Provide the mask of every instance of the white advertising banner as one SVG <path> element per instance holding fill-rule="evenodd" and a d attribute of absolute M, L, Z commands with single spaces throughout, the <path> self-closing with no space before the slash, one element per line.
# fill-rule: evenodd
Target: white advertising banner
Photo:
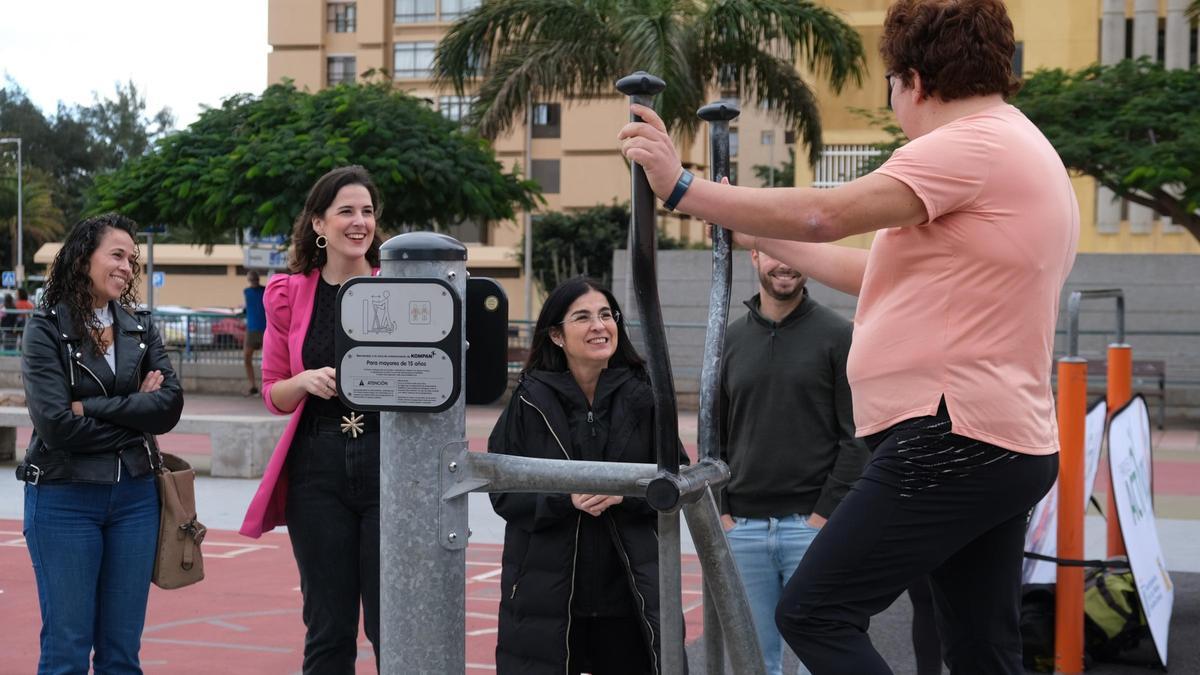
<path fill-rule="evenodd" d="M 1135 396 L 1129 403 L 1114 414 L 1109 427 L 1108 446 L 1118 518 L 1138 592 L 1138 596 L 1162 664 L 1167 665 L 1168 632 L 1174 597 L 1173 587 L 1159 541 L 1152 503 L 1152 472 L 1149 416 L 1145 401 L 1141 396 Z"/>
<path fill-rule="evenodd" d="M 1057 556 L 1058 484 L 1057 480 L 1035 508 L 1027 528 L 1025 546 L 1025 551 L 1052 557 Z M 1107 412 L 1106 401 L 1102 398 L 1094 402 L 1087 414 L 1085 422 L 1085 447 L 1084 507 L 1085 511 L 1091 497 L 1100 462 Z M 1026 559 L 1023 566 L 1022 583 L 1052 584 L 1056 582 L 1056 564 L 1046 561 Z"/>

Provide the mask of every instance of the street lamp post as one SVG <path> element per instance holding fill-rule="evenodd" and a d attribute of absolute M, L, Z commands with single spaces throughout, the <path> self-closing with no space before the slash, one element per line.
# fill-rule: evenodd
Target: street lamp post
<path fill-rule="evenodd" d="M 18 287 L 24 282 L 23 250 L 23 200 L 22 140 L 18 137 L 11 138 L 0 138 L 0 143 L 15 143 L 17 147 L 17 222 L 16 261 L 15 274 Z"/>

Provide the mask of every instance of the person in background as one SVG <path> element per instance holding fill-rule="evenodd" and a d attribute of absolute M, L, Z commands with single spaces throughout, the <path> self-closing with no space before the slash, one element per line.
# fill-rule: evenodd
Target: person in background
<path fill-rule="evenodd" d="M 500 675 L 523 675 L 593 673 L 600 675 L 660 673 L 660 644 L 658 586 L 657 513 L 640 498 L 583 494 L 498 493 L 490 496 L 495 510 L 506 522 L 502 563 L 496 665 Z M 488 439 L 488 452 L 548 459 L 655 463 L 653 397 L 647 372 L 624 327 L 619 307 L 611 292 L 594 280 L 578 276 L 561 284 L 548 295 L 537 319 L 530 354 L 515 391 Z"/>
<path fill-rule="evenodd" d="M 29 320 L 24 337 L 22 367 L 27 404 L 34 429 L 24 461 L 17 469 L 17 478 L 25 482 L 24 537 L 34 569 L 41 612 L 39 673 L 140 673 L 139 652 L 159 528 L 159 502 L 147 434 L 166 434 L 177 424 L 183 408 L 183 391 L 148 312 L 136 310 L 139 269 L 134 222 L 115 213 L 85 219 L 72 229 L 50 267 L 42 306 Z"/>
<path fill-rule="evenodd" d="M 770 675 L 782 674 L 784 646 L 774 621 L 775 608 L 789 580 L 814 538 L 858 477 L 868 457 L 867 448 L 855 435 L 850 390 L 844 367 L 851 342 L 852 323 L 810 298 L 803 273 L 759 251 L 750 251 L 760 291 L 746 303 L 748 314 L 728 326 L 722 367 L 720 421 L 722 458 L 730 466 L 731 480 L 719 494 L 724 528 L 750 603 L 757 637 Z"/>
<path fill-rule="evenodd" d="M 847 369 L 858 435 L 874 450 L 868 466 L 810 547 L 785 591 L 776 613 L 776 625 L 805 665 L 816 675 L 891 673 L 868 637 L 866 626 L 920 576 L 930 575 L 946 662 L 954 673 L 1023 673 L 1018 601 L 1027 513 L 1052 486 L 1058 471 L 1058 433 L 1050 379 L 1055 328 L 1062 288 L 1074 261 L 1079 234 L 1079 210 L 1070 177 L 1051 144 L 1021 112 L 1005 100 L 1021 86 L 1012 68 L 1016 45 L 1012 23 L 1002 0 L 895 0 L 885 14 L 880 49 L 895 117 L 910 141 L 872 173 L 834 188 L 755 189 L 690 179 L 660 118 L 649 107 L 631 106 L 646 122 L 627 124 L 620 133 L 625 157 L 642 165 L 653 191 L 671 207 L 732 229 L 740 244 L 764 251 L 835 289 L 859 296 Z M 844 237 L 875 232 L 869 251 L 833 244 Z"/>
<path fill-rule="evenodd" d="M 246 329 L 244 343 L 244 363 L 248 384 L 247 396 L 253 396 L 259 394 L 259 380 L 256 376 L 254 366 L 254 356 L 256 351 L 262 348 L 264 332 L 266 328 L 266 318 L 263 299 L 265 290 L 260 284 L 259 272 L 255 270 L 249 270 L 246 275 L 248 287 L 243 290 L 246 321 Z"/>
<path fill-rule="evenodd" d="M 352 410 L 337 397 L 334 344 L 337 292 L 350 277 L 371 275 L 378 269 L 380 244 L 376 221 L 382 207 L 377 190 L 368 172 L 359 165 L 333 169 L 315 182 L 293 227 L 290 273 L 272 275 L 265 290 L 266 328 L 263 344 L 263 400 L 272 413 L 290 416 L 289 423 L 275 449 L 239 532 L 253 538 L 286 523 L 300 577 L 306 633 L 302 671 L 307 675 L 352 675 L 355 671 L 361 605 L 366 636 L 373 645 L 378 669 L 380 604 L 379 413 Z"/>
<path fill-rule="evenodd" d="M 29 311 L 35 308 L 34 304 L 29 299 L 28 292 L 23 288 L 17 288 L 17 299 L 15 305 L 15 307 L 19 310 Z"/>
<path fill-rule="evenodd" d="M 0 348 L 7 350 L 14 349 L 17 345 L 18 326 L 24 317 L 16 311 L 16 305 L 11 293 L 5 293 L 3 300 L 3 312 L 0 316 Z"/>

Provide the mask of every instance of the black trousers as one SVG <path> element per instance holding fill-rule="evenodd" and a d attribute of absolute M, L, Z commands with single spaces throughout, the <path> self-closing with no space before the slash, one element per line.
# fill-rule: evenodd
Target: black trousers
<path fill-rule="evenodd" d="M 377 429 L 354 438 L 340 432 L 336 424 L 314 424 L 304 419 L 289 452 L 286 518 L 290 539 L 299 570 L 303 600 L 303 618 L 306 628 L 303 671 L 306 675 L 354 674 L 358 648 L 360 602 L 362 607 L 366 634 L 373 646 L 378 668 L 380 592 L 379 433 Z"/>
<path fill-rule="evenodd" d="M 930 574 L 946 663 L 955 675 L 1022 674 L 1019 622 L 1020 575 L 1027 513 L 1052 485 L 1057 473 L 1058 457 L 1024 455 L 949 433 L 950 421 L 943 408 L 937 416 L 909 419 L 870 439 L 876 447 L 867 468 L 813 542 L 785 590 L 776 612 L 777 624 L 786 641 L 814 675 L 891 673 L 890 669 L 870 643 L 867 633 L 870 617 L 885 610 L 918 576 Z"/>
<path fill-rule="evenodd" d="M 569 642 L 570 650 L 570 659 L 567 670 L 572 675 L 587 673 L 594 675 L 638 675 L 655 673 L 638 617 L 581 617 L 575 616 L 572 620 Z"/>

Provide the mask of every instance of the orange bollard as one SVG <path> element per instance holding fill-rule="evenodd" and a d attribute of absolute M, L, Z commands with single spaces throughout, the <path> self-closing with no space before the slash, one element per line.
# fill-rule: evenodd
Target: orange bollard
<path fill-rule="evenodd" d="M 1058 395 L 1057 410 L 1060 438 L 1060 456 L 1057 541 L 1059 558 L 1082 560 L 1084 549 L 1084 522 L 1085 422 L 1087 407 L 1087 361 L 1078 357 L 1064 357 L 1058 361 Z M 1084 568 L 1059 566 L 1057 570 L 1055 645 L 1055 672 L 1074 675 L 1083 672 L 1084 608 L 1083 604 Z"/>
<path fill-rule="evenodd" d="M 1112 414 L 1130 400 L 1132 392 L 1132 350 L 1129 344 L 1109 344 L 1107 362 L 1107 406 L 1110 419 Z M 1115 504 L 1115 491 L 1111 473 L 1111 466 L 1109 462 L 1109 487 L 1106 509 L 1106 526 L 1107 558 L 1126 556 L 1126 551 Z"/>

